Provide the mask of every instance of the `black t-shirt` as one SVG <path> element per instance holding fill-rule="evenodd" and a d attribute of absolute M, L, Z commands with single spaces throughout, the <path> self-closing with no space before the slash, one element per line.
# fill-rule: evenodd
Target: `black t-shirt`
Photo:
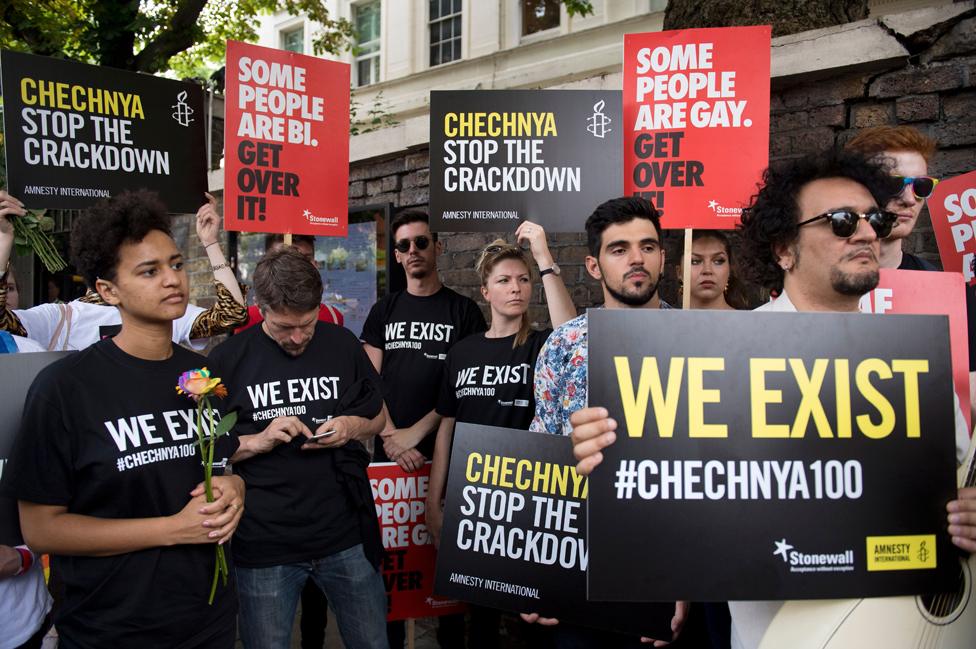
<path fill-rule="evenodd" d="M 171 359 L 150 362 L 127 355 L 108 338 L 49 366 L 34 381 L 26 401 L 21 431 L 12 454 L 5 488 L 12 497 L 37 504 L 63 506 L 72 514 L 119 519 L 162 517 L 179 513 L 189 500 L 189 492 L 204 479 L 201 461 L 196 445 L 195 403 L 175 390 L 180 373 L 206 365 L 206 359 L 174 344 Z M 52 568 L 64 583 L 64 597 L 55 620 L 64 645 L 71 647 L 158 647 L 162 648 L 233 647 L 236 634 L 237 594 L 232 576 L 226 588 L 219 586 L 213 606 L 207 604 L 215 559 L 213 544 L 153 548 L 109 557 L 52 556 Z M 226 436 L 215 451 L 215 462 L 231 454 L 237 443 Z"/>
<path fill-rule="evenodd" d="M 459 341 L 472 334 L 484 331 L 487 327 L 481 311 L 473 301 L 443 286 L 438 292 L 430 296 L 415 296 L 403 291 L 384 297 L 373 306 L 364 325 L 361 338 L 366 343 L 383 351 L 381 376 L 385 400 L 395 427 L 402 428 L 411 426 L 436 407 L 448 351 Z M 428 435 L 416 448 L 428 458 L 432 456 L 435 435 Z M 388 460 L 380 443 L 376 444 L 376 460 Z"/>
<path fill-rule="evenodd" d="M 897 269 L 902 270 L 931 271 L 940 271 L 937 267 L 930 262 L 924 259 L 910 253 L 903 252 L 902 260 Z"/>
<path fill-rule="evenodd" d="M 452 348 L 448 355 L 437 411 L 443 417 L 454 417 L 457 421 L 517 429 L 528 429 L 535 412 L 534 385 L 534 370 L 538 354 L 552 330 L 531 331 L 525 343 L 513 348 L 515 335 L 502 338 L 488 338 L 482 333 L 467 337 Z"/>
<path fill-rule="evenodd" d="M 211 371 L 223 379 L 229 391 L 227 409 L 238 412 L 237 436 L 261 433 L 276 417 L 297 416 L 314 432 L 332 416 L 349 415 L 373 418 L 381 411 L 379 380 L 359 341 L 344 327 L 318 322 L 311 342 L 300 356 L 290 356 L 257 325 L 217 346 L 210 355 Z M 304 451 L 300 448 L 307 438 L 300 436 L 267 452 L 234 464 L 235 470 L 247 484 L 247 502 L 244 515 L 235 536 L 235 563 L 247 567 L 265 567 L 326 557 L 360 543 L 359 523 L 342 478 L 336 468 L 336 449 Z"/>

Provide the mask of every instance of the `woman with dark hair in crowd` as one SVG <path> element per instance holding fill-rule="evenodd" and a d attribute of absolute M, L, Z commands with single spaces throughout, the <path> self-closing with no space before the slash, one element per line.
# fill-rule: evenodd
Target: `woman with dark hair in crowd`
<path fill-rule="evenodd" d="M 244 485 L 239 476 L 213 476 L 214 502 L 208 504 L 202 482 L 204 472 L 195 443 L 195 403 L 175 390 L 180 374 L 204 366 L 207 360 L 173 342 L 173 323 L 187 311 L 189 288 L 183 257 L 171 236 L 170 220 L 160 199 L 147 191 L 122 193 L 88 210 L 76 223 L 71 249 L 78 269 L 104 302 L 119 312 L 122 330 L 54 363 L 40 373 L 27 394 L 21 428 L 4 474 L 3 495 L 17 499 L 23 539 L 37 554 L 48 553 L 65 589 L 54 619 L 62 649 L 109 647 L 232 649 L 236 638 L 237 591 L 233 577 L 217 590 L 213 605 L 207 605 L 216 558 L 213 545 L 232 538 L 243 511 Z M 215 464 L 233 453 L 237 440 L 227 437 L 218 444 Z"/>
<path fill-rule="evenodd" d="M 533 330 L 528 310 L 534 284 L 529 259 L 520 247 L 499 239 L 488 245 L 482 252 L 476 265 L 481 281 L 481 292 L 491 311 L 489 330 L 462 339 L 449 351 L 437 411 L 442 418 L 437 434 L 427 501 L 427 523 L 437 543 L 441 530 L 444 499 L 455 421 L 527 430 L 535 413 L 534 386 L 534 370 L 537 356 L 552 329 Z M 576 316 L 576 310 L 547 246 L 545 231 L 538 224 L 523 222 L 515 232 L 517 242 L 527 241 L 541 276 L 552 325 L 557 326 Z M 472 611 L 469 647 L 473 649 L 498 646 L 499 612 L 475 606 Z M 488 365 L 506 374 L 508 382 L 493 386 L 493 391 L 477 390 L 486 380 L 483 368 Z M 474 390 L 457 389 L 457 378 L 463 373 L 473 378 L 463 386 Z"/>
<path fill-rule="evenodd" d="M 690 304 L 693 309 L 741 310 L 749 308 L 748 302 L 742 282 L 737 278 L 730 236 L 721 230 L 694 230 L 693 235 L 691 269 Z M 683 264 L 683 256 L 676 268 L 680 283 Z"/>

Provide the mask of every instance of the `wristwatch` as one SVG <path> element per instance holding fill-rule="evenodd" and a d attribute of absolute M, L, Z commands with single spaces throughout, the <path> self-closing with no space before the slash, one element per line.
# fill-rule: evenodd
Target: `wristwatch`
<path fill-rule="evenodd" d="M 540 269 L 540 278 L 548 274 L 553 274 L 560 277 L 561 271 L 559 266 L 554 261 L 551 267 L 544 269 Z"/>

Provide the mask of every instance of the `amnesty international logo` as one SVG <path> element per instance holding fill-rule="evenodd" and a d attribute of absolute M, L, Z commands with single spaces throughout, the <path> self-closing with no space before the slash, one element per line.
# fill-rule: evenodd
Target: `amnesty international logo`
<path fill-rule="evenodd" d="M 587 119 L 588 123 L 587 131 L 596 137 L 602 139 L 613 130 L 608 127 L 613 121 L 602 112 L 605 107 L 605 101 L 601 100 L 593 106 L 594 111 L 592 115 Z"/>
<path fill-rule="evenodd" d="M 187 91 L 183 91 L 178 94 L 177 103 L 171 107 L 175 110 L 172 114 L 173 119 L 186 128 L 194 119 L 191 117 L 194 112 L 194 110 L 186 103 Z"/>
<path fill-rule="evenodd" d="M 866 538 L 867 550 L 867 571 L 893 571 L 904 570 L 933 569 L 937 567 L 934 535 L 906 535 L 904 536 L 882 536 Z"/>

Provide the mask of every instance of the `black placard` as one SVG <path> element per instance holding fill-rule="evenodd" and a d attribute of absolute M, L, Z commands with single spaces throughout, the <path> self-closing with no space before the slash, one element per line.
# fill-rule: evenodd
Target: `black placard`
<path fill-rule="evenodd" d="M 550 232 L 580 232 L 593 209 L 605 200 L 622 195 L 622 164 L 621 91 L 547 90 L 507 90 L 503 91 L 432 91 L 430 117 L 430 208 L 431 228 L 436 231 L 510 231 L 525 219 L 538 223 Z"/>
<path fill-rule="evenodd" d="M 437 560 L 435 594 L 495 608 L 559 618 L 562 622 L 631 633 L 662 639 L 670 639 L 674 603 L 628 604 L 587 602 L 585 596 L 588 549 L 585 537 L 587 478 L 576 474 L 571 444 L 567 437 L 472 424 L 458 423 L 455 430 L 443 527 Z"/>
<path fill-rule="evenodd" d="M 126 190 L 145 188 L 156 191 L 170 212 L 193 213 L 206 202 L 207 174 L 202 87 L 195 84 L 109 68 L 4 50 L 0 55 L 8 192 L 20 199 L 28 208 L 81 209 Z"/>
<path fill-rule="evenodd" d="M 39 372 L 49 365 L 73 352 L 35 352 L 37 353 L 0 354 L 0 402 L 0 481 L 6 473 L 5 470 L 16 435 L 19 433 L 25 399 L 30 386 Z M 23 543 L 21 536 L 16 501 L 9 497 L 0 495 L 0 544 L 13 546 Z"/>
<path fill-rule="evenodd" d="M 638 601 L 666 598 L 721 600 L 763 600 L 874 596 L 936 592 L 951 583 L 959 565 L 947 532 L 945 502 L 955 497 L 954 425 L 947 320 L 944 316 L 716 312 L 712 311 L 590 310 L 589 315 L 589 405 L 605 406 L 618 423 L 617 439 L 591 477 L 588 592 L 591 599 Z"/>

